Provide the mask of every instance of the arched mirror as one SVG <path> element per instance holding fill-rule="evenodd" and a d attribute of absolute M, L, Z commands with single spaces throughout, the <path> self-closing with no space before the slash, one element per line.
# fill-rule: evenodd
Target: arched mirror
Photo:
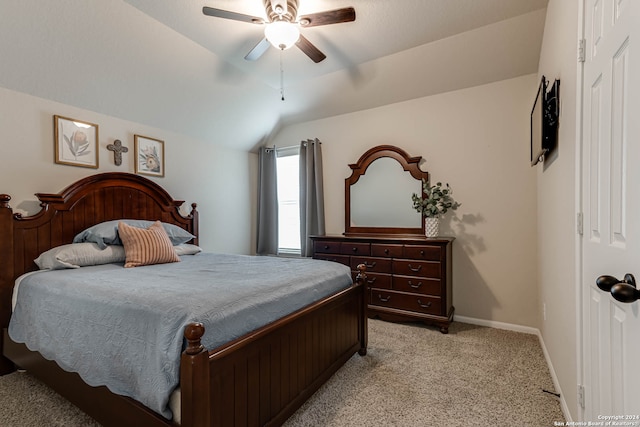
<path fill-rule="evenodd" d="M 402 149 L 388 144 L 371 148 L 361 156 L 357 163 L 349 165 L 352 170 L 351 176 L 345 180 L 345 235 L 370 234 L 409 235 L 424 235 L 424 222 L 420 214 L 413 209 L 411 198 L 412 193 L 422 194 L 422 179 L 428 179 L 428 173 L 420 169 L 421 156 L 411 157 Z"/>

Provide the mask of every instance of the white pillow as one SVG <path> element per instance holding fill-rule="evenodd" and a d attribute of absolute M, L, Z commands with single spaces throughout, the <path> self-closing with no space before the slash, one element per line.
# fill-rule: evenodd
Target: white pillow
<path fill-rule="evenodd" d="M 201 252 L 202 248 L 196 245 L 190 244 L 182 244 L 174 246 L 174 248 L 178 256 L 187 255 L 194 255 Z"/>
<path fill-rule="evenodd" d="M 41 270 L 49 269 L 53 270 L 57 269 L 76 268 L 87 266 L 120 262 L 125 262 L 125 252 L 123 246 L 111 245 L 102 250 L 96 243 L 84 242 L 86 243 L 74 243 L 55 247 L 43 253 L 34 261 Z"/>

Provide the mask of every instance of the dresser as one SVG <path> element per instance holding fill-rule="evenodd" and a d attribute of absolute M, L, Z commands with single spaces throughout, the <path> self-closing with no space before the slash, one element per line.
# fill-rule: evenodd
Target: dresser
<path fill-rule="evenodd" d="M 353 275 L 357 274 L 357 265 L 366 264 L 366 290 L 369 316 L 391 321 L 418 321 L 439 326 L 442 333 L 448 333 L 448 328 L 453 319 L 451 268 L 453 238 L 353 236 L 311 236 L 314 247 L 314 258 L 338 262 L 350 267 Z"/>

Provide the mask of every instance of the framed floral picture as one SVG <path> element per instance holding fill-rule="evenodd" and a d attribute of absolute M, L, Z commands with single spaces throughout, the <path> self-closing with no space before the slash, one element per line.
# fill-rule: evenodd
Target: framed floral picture
<path fill-rule="evenodd" d="M 139 135 L 134 135 L 135 168 L 135 173 L 139 174 L 164 177 L 164 142 L 160 140 Z"/>
<path fill-rule="evenodd" d="M 55 163 L 76 166 L 92 168 L 98 168 L 99 164 L 98 147 L 98 125 L 70 118 L 54 115 Z"/>

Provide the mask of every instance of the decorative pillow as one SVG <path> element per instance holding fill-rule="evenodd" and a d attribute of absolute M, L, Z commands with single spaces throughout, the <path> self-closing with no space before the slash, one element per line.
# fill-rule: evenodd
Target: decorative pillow
<path fill-rule="evenodd" d="M 119 238 L 118 227 L 119 222 L 123 222 L 128 225 L 140 228 L 147 228 L 154 223 L 154 221 L 142 220 L 122 219 L 124 220 L 115 220 L 103 222 L 93 226 L 77 234 L 74 238 L 73 243 L 88 242 L 93 242 L 103 249 L 110 245 L 122 245 L 121 239 Z M 166 223 L 161 223 L 170 239 L 173 245 L 179 245 L 187 242 L 195 237 L 184 229 L 175 225 Z"/>
<path fill-rule="evenodd" d="M 34 261 L 41 270 L 49 269 L 53 270 L 57 269 L 76 268 L 87 266 L 119 262 L 125 261 L 125 252 L 123 246 L 110 246 L 103 250 L 99 248 L 97 243 L 81 243 L 67 244 L 53 248 L 43 253 Z"/>
<path fill-rule="evenodd" d="M 181 245 L 177 245 L 173 246 L 178 256 L 187 255 L 194 255 L 198 253 L 202 252 L 202 248 L 196 245 L 190 244 L 179 244 Z"/>
<path fill-rule="evenodd" d="M 119 235 L 124 247 L 126 258 L 124 268 L 155 264 L 175 262 L 179 262 L 180 260 L 167 234 L 160 221 L 156 221 L 149 228 L 145 229 L 131 226 L 124 222 L 118 224 Z"/>

